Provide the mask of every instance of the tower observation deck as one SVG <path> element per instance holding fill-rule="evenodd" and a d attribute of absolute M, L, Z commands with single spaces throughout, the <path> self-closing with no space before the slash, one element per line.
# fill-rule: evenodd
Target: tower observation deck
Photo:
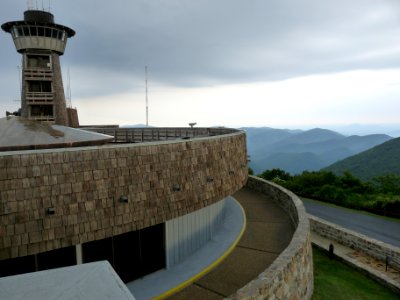
<path fill-rule="evenodd" d="M 64 54 L 68 38 L 75 36 L 75 31 L 68 27 L 54 23 L 54 15 L 48 12 L 39 10 L 28 10 L 24 12 L 24 20 L 4 23 L 1 27 L 4 31 L 11 34 L 17 51 L 22 54 L 22 79 L 21 102 L 21 116 L 31 120 L 36 120 L 53 124 L 76 127 L 79 125 L 76 110 L 69 108 L 67 109 L 64 90 L 62 81 L 60 61 L 59 56 Z"/>

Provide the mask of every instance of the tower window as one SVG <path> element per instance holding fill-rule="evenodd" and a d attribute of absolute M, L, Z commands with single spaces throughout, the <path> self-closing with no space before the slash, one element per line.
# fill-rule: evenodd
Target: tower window
<path fill-rule="evenodd" d="M 51 105 L 31 105 L 30 108 L 30 116 L 33 117 L 37 117 L 41 116 L 41 117 L 45 116 L 48 117 L 53 117 L 53 106 Z"/>
<path fill-rule="evenodd" d="M 13 29 L 14 37 L 17 37 L 15 38 L 22 36 L 23 36 L 23 31 L 21 27 L 18 27 L 14 26 Z"/>
<path fill-rule="evenodd" d="M 27 67 L 30 68 L 49 68 L 50 66 L 50 56 L 46 55 L 27 55 Z"/>
<path fill-rule="evenodd" d="M 24 26 L 23 29 L 23 35 L 26 36 L 30 36 L 29 27 L 28 26 Z"/>
<path fill-rule="evenodd" d="M 44 93 L 51 93 L 52 91 L 51 82 L 43 81 L 29 81 L 29 92 Z"/>
<path fill-rule="evenodd" d="M 53 35 L 51 33 L 52 29 L 50 28 L 45 28 L 45 35 L 46 37 L 50 37 Z"/>
<path fill-rule="evenodd" d="M 54 29 L 52 31 L 52 38 L 57 38 L 58 32 L 58 30 Z"/>
<path fill-rule="evenodd" d="M 38 36 L 44 36 L 44 28 L 42 27 L 38 27 Z"/>

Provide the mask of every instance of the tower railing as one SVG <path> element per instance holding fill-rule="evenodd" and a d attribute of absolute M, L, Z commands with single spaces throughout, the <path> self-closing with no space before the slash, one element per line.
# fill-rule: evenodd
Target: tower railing
<path fill-rule="evenodd" d="M 24 70 L 24 74 L 25 80 L 42 80 L 51 81 L 53 76 L 53 71 L 49 68 L 35 68 L 29 67 L 31 68 L 25 68 Z"/>
<path fill-rule="evenodd" d="M 50 92 L 27 92 L 26 94 L 26 98 L 27 104 L 52 104 L 54 100 L 54 93 Z"/>

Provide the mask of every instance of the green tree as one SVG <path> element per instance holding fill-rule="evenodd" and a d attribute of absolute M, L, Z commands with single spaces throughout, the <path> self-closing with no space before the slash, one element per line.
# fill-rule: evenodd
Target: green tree
<path fill-rule="evenodd" d="M 284 181 L 289 180 L 293 177 L 290 174 L 281 169 L 276 168 L 271 170 L 266 170 L 258 176 L 264 179 L 273 181 L 274 180 L 282 180 Z"/>
<path fill-rule="evenodd" d="M 389 174 L 385 175 L 379 176 L 373 179 L 373 183 L 377 189 L 379 191 L 378 192 L 386 194 L 399 195 L 400 193 L 400 176 L 393 174 Z"/>
<path fill-rule="evenodd" d="M 254 170 L 250 167 L 248 167 L 248 174 L 250 175 L 254 175 Z"/>

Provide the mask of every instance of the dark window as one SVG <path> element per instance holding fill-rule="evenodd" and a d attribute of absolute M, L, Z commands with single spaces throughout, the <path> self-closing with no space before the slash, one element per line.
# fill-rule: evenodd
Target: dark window
<path fill-rule="evenodd" d="M 63 33 L 62 31 L 58 31 L 58 38 L 60 41 L 61 39 L 62 41 Z"/>
<path fill-rule="evenodd" d="M 53 115 L 53 106 L 51 105 L 31 105 L 30 108 L 30 116 L 35 117 L 39 117 L 48 116 L 52 117 Z"/>
<path fill-rule="evenodd" d="M 44 28 L 42 27 L 38 27 L 38 36 L 44 36 Z"/>
<path fill-rule="evenodd" d="M 29 92 L 44 93 L 51 93 L 52 91 L 52 87 L 51 82 L 47 81 L 28 81 L 29 85 L 29 89 L 28 87 Z"/>
<path fill-rule="evenodd" d="M 58 30 L 57 29 L 53 29 L 52 32 L 52 38 L 57 38 L 58 32 Z"/>
<path fill-rule="evenodd" d="M 31 36 L 37 36 L 38 35 L 37 28 L 36 26 L 31 26 L 30 28 Z"/>
<path fill-rule="evenodd" d="M 29 92 L 41 92 L 41 87 L 40 82 L 29 82 Z"/>
<path fill-rule="evenodd" d="M 36 271 L 35 261 L 35 257 L 34 255 L 30 255 L 30 256 L 21 257 L 10 259 L 4 260 L 0 260 L 0 277 L 16 275 Z"/>
<path fill-rule="evenodd" d="M 67 247 L 58 249 L 37 254 L 38 271 L 50 269 L 76 265 L 76 250 L 75 246 L 70 246 L 72 247 Z"/>
<path fill-rule="evenodd" d="M 23 29 L 23 35 L 26 36 L 30 36 L 29 29 L 29 27 L 28 26 L 24 26 Z"/>
<path fill-rule="evenodd" d="M 49 28 L 45 28 L 45 36 L 47 37 L 51 37 L 52 35 L 51 30 L 53 29 Z"/>
<path fill-rule="evenodd" d="M 50 66 L 50 56 L 46 55 L 27 55 L 27 67 L 30 68 L 49 68 Z"/>
<path fill-rule="evenodd" d="M 143 229 L 123 234 L 102 240 L 85 243 L 82 246 L 83 263 L 104 260 L 108 260 L 118 274 L 124 282 L 128 282 L 144 276 L 155 271 L 165 268 L 165 248 L 164 243 L 165 237 L 164 228 L 164 224 L 160 224 Z"/>

